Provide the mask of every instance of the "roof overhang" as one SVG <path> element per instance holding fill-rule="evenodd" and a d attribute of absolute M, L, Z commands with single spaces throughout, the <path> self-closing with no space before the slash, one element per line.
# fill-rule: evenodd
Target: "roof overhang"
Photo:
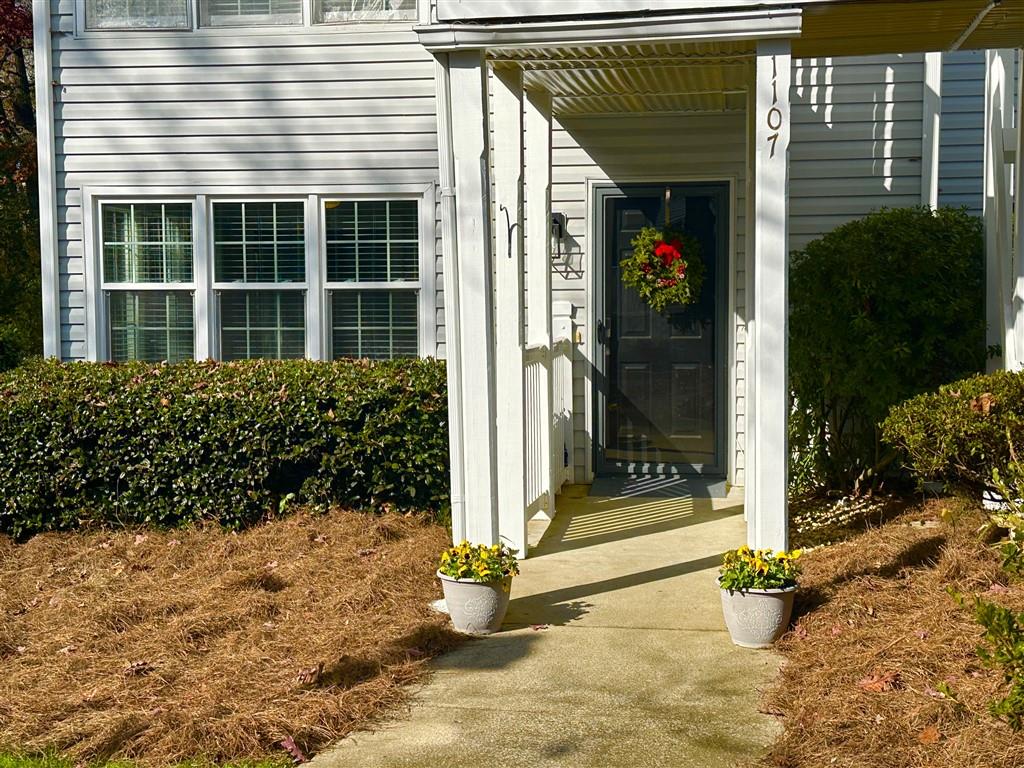
<path fill-rule="evenodd" d="M 435 52 L 512 47 L 568 47 L 671 42 L 787 38 L 792 40 L 795 57 L 821 57 L 946 51 L 955 48 L 972 49 L 1024 47 L 1024 0 L 763 0 L 757 3 L 744 3 L 739 0 L 619 0 L 612 5 L 632 9 L 632 14 L 587 13 L 567 19 L 552 8 L 576 8 L 580 3 L 528 0 L 485 5 L 475 0 L 461 0 L 467 7 L 547 9 L 548 17 L 526 13 L 513 22 L 509 16 L 424 25 L 416 28 L 421 44 Z M 590 6 L 604 10 L 610 4 Z"/>
<path fill-rule="evenodd" d="M 802 36 L 793 40 L 793 55 L 804 57 L 863 55 L 947 51 L 953 48 L 973 49 L 1024 48 L 1024 0 L 1002 0 L 994 3 L 989 0 L 849 0 L 809 4 L 805 8 Z"/>
<path fill-rule="evenodd" d="M 613 18 L 542 21 L 517 23 L 480 23 L 436 24 L 416 27 L 420 42 L 430 51 L 438 52 L 479 49 L 524 47 L 531 48 L 604 46 L 685 41 L 731 41 L 799 37 L 801 30 L 801 10 L 792 8 L 779 9 L 663 15 L 633 18 Z"/>

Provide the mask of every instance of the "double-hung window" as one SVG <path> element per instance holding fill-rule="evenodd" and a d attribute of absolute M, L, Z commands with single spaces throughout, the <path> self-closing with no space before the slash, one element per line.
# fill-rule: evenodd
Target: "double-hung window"
<path fill-rule="evenodd" d="M 86 0 L 85 6 L 86 26 L 87 30 L 130 30 L 134 29 L 155 30 L 178 30 L 191 28 L 191 21 L 189 17 L 189 0 Z"/>
<path fill-rule="evenodd" d="M 246 26 L 269 25 L 301 25 L 303 21 L 303 0 L 201 0 L 202 20 L 204 26 Z"/>
<path fill-rule="evenodd" d="M 357 21 L 414 21 L 417 17 L 416 0 L 315 0 L 315 12 L 317 20 L 322 23 Z"/>
<path fill-rule="evenodd" d="M 358 357 L 380 359 L 417 356 L 419 349 L 420 246 L 419 219 L 419 201 L 411 199 L 386 200 L 326 200 L 323 211 L 324 231 L 325 274 L 328 299 L 331 358 Z"/>
<path fill-rule="evenodd" d="M 107 358 L 116 361 L 140 360 L 177 362 L 194 356 L 194 284 L 192 202 L 106 202 L 100 206 L 102 285 L 106 308 Z"/>
<path fill-rule="evenodd" d="M 305 254 L 305 218 L 303 201 L 212 202 L 214 287 L 216 292 L 220 358 L 226 360 L 257 358 L 303 358 L 306 350 L 305 303 L 307 292 Z"/>

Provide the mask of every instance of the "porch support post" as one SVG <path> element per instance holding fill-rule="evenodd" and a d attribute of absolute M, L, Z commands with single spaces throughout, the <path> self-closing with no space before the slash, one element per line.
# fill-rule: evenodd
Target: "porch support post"
<path fill-rule="evenodd" d="M 525 142 L 525 157 L 528 306 L 528 344 L 546 347 L 548 351 L 546 361 L 546 387 L 540 392 L 540 423 L 547 426 L 540 433 L 540 455 L 538 459 L 545 485 L 546 499 L 543 512 L 552 520 L 555 512 L 554 489 L 559 485 L 552 456 L 552 432 L 555 427 L 552 402 L 553 397 L 551 249 L 550 226 L 551 215 L 552 99 L 549 93 L 529 90 L 526 95 L 524 124 Z"/>
<path fill-rule="evenodd" d="M 500 538 L 523 557 L 527 548 L 526 528 L 525 412 L 523 278 L 523 79 L 521 69 L 494 69 L 493 87 L 495 228 L 496 257 L 496 373 L 498 454 L 498 509 Z"/>
<path fill-rule="evenodd" d="M 748 496 L 753 508 L 748 515 L 748 542 L 751 546 L 783 549 L 788 546 L 787 518 L 788 452 L 787 422 L 789 405 L 787 373 L 788 355 L 788 168 L 791 62 L 790 41 L 759 41 L 756 65 L 754 245 L 753 343 L 755 350 L 753 363 L 755 384 L 753 494 Z"/>
<path fill-rule="evenodd" d="M 461 406 L 464 465 L 465 537 L 473 543 L 493 544 L 498 542 L 496 403 L 494 368 L 494 328 L 488 139 L 487 82 L 485 63 L 479 51 L 450 52 L 448 65 L 451 101 L 451 136 L 455 173 L 458 304 L 457 308 L 459 324 L 458 342 L 461 364 Z"/>
<path fill-rule="evenodd" d="M 1014 161 L 1015 239 L 1013 247 L 1013 282 L 1014 286 L 1011 327 L 1018 357 L 1017 367 L 1024 365 L 1024 329 L 1024 47 L 1016 50 L 1017 58 L 1017 81 L 1016 129 Z"/>
<path fill-rule="evenodd" d="M 922 108 L 921 204 L 935 210 L 938 206 L 941 112 L 941 101 L 943 54 L 940 52 L 929 52 L 924 55 L 924 74 Z"/>
<path fill-rule="evenodd" d="M 448 400 L 450 483 L 450 499 L 453 541 L 457 543 L 466 538 L 466 518 L 464 498 L 463 403 L 462 383 L 460 309 L 458 273 L 457 213 L 456 209 L 454 153 L 451 126 L 451 92 L 447 54 L 436 54 L 435 59 L 435 82 L 437 105 L 440 191 L 441 244 L 442 248 L 445 315 L 445 348 Z"/>
<path fill-rule="evenodd" d="M 986 344 L 1002 347 L 1002 360 L 990 358 L 989 369 L 1003 367 L 1011 371 L 1019 368 L 1021 350 L 1017 350 L 1013 333 L 1014 307 L 1020 300 L 1014 295 L 1016 280 L 1012 278 L 1011 244 L 1010 185 L 1007 169 L 1006 142 L 1012 114 L 1012 50 L 986 50 L 986 74 L 984 128 L 984 180 L 983 210 L 986 256 Z"/>

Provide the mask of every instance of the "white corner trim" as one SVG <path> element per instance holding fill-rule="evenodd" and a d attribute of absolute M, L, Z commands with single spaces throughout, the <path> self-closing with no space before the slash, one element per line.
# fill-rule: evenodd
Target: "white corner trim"
<path fill-rule="evenodd" d="M 61 335 L 58 234 L 56 193 L 56 165 L 55 160 L 52 50 L 50 28 L 51 20 L 49 0 L 33 0 L 33 41 L 37 130 L 39 217 L 43 331 L 43 350 L 46 357 L 61 357 Z"/>
<path fill-rule="evenodd" d="M 921 204 L 935 210 L 938 206 L 940 147 L 942 96 L 942 74 L 943 54 L 939 52 L 929 52 L 924 55 L 924 65 L 922 119 L 921 197 Z"/>
<path fill-rule="evenodd" d="M 413 27 L 422 45 L 432 52 L 497 47 L 521 47 L 625 44 L 688 40 L 787 39 L 800 36 L 802 24 L 801 9 L 753 10 L 644 17 L 571 20 L 489 24 L 439 24 Z"/>

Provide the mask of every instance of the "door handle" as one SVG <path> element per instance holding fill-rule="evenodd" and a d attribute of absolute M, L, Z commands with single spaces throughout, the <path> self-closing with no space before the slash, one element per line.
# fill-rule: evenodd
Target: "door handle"
<path fill-rule="evenodd" d="M 611 340 L 611 330 L 610 323 L 606 324 L 603 320 L 598 320 L 597 325 L 597 342 L 603 345 L 608 345 Z"/>

